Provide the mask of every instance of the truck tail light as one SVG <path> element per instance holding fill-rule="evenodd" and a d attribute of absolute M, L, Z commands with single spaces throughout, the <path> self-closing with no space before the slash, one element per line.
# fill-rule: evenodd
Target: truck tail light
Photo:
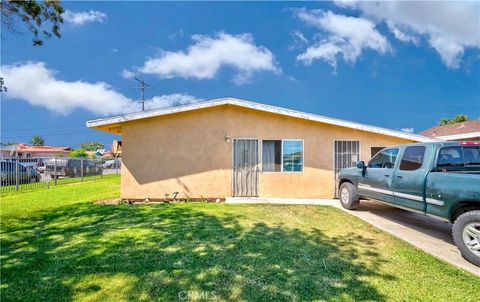
<path fill-rule="evenodd" d="M 463 141 L 465 142 L 461 142 L 461 145 L 480 145 L 480 141 Z"/>

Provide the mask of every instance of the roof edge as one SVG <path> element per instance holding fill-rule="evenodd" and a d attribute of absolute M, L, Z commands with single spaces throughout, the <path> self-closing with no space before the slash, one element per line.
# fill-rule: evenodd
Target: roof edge
<path fill-rule="evenodd" d="M 440 139 L 424 136 L 391 129 L 368 125 L 355 122 L 322 116 L 274 106 L 250 101 L 228 97 L 199 102 L 181 106 L 156 109 L 116 116 L 87 121 L 86 126 L 90 128 L 119 123 L 135 120 L 152 117 L 183 112 L 213 107 L 223 105 L 233 105 L 246 108 L 288 116 L 349 128 L 411 140 L 421 142 L 426 142 L 443 141 Z"/>

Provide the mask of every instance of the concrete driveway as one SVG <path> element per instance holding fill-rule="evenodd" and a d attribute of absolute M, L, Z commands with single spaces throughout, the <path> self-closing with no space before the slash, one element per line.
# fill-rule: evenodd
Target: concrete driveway
<path fill-rule="evenodd" d="M 359 208 L 352 211 L 343 209 L 338 202 L 336 206 L 353 215 L 371 224 L 376 227 L 389 233 L 443 260 L 479 276 L 480 276 L 480 268 L 470 263 L 463 259 L 453 242 L 452 235 L 452 224 L 448 223 L 420 214 L 407 211 L 375 202 L 362 200 Z"/>

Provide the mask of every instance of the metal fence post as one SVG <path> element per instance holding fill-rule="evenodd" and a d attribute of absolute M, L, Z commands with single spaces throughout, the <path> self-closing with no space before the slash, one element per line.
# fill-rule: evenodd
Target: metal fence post
<path fill-rule="evenodd" d="M 54 160 L 54 184 L 56 187 L 57 183 L 57 177 L 58 179 L 57 170 L 57 158 L 55 155 Z"/>
<path fill-rule="evenodd" d="M 16 191 L 19 191 L 19 158 L 17 154 L 16 163 L 16 167 L 15 165 L 16 171 L 15 171 L 16 187 Z"/>
<path fill-rule="evenodd" d="M 82 157 L 80 160 L 81 166 L 80 164 L 81 168 L 81 180 L 83 183 L 84 171 L 83 173 L 84 161 Z"/>

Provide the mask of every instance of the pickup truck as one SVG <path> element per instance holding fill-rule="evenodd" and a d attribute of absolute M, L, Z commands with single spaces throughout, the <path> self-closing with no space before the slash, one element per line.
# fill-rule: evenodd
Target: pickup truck
<path fill-rule="evenodd" d="M 338 174 L 339 190 L 338 195 L 342 206 L 347 209 L 354 209 L 358 207 L 361 199 L 370 199 L 408 210 L 434 217 L 453 223 L 452 233 L 455 244 L 465 259 L 480 267 L 480 142 L 432 142 L 402 145 L 390 147 L 382 150 L 372 157 L 366 165 L 362 160 L 358 162 L 355 167 L 342 169 Z"/>

